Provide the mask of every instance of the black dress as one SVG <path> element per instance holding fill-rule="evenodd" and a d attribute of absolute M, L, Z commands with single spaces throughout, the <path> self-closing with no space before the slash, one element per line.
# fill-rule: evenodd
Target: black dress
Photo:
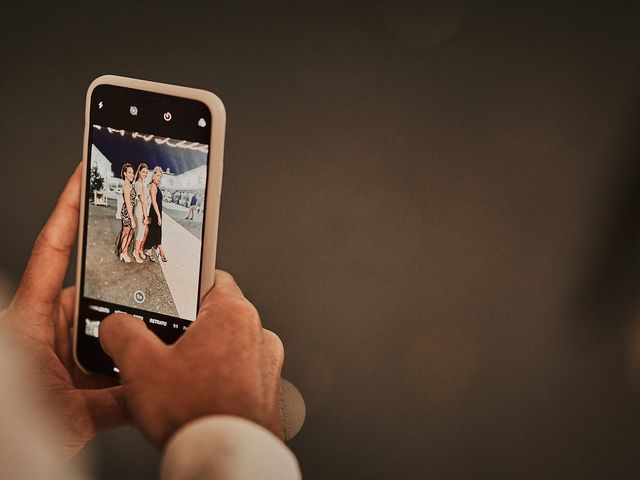
<path fill-rule="evenodd" d="M 162 228 L 158 221 L 158 217 L 152 202 L 149 213 L 149 221 L 147 238 L 144 244 L 144 249 L 149 249 L 162 244 Z M 156 185 L 156 201 L 161 217 L 162 215 L 162 200 L 163 196 L 161 191 Z"/>

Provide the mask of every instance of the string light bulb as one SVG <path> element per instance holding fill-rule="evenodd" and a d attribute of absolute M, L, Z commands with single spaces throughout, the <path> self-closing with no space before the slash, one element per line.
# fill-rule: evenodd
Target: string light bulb
<path fill-rule="evenodd" d="M 208 153 L 208 145 L 195 142 L 190 142 L 183 140 L 181 141 L 171 142 L 169 137 L 160 137 L 152 134 L 146 135 L 137 132 L 129 133 L 122 129 L 117 129 L 110 127 L 105 127 L 109 133 L 118 133 L 122 136 L 129 135 L 134 139 L 141 139 L 147 142 L 154 140 L 159 145 L 166 145 L 173 148 L 179 148 L 202 152 L 203 153 Z M 93 128 L 100 130 L 104 127 L 99 125 L 93 125 Z"/>

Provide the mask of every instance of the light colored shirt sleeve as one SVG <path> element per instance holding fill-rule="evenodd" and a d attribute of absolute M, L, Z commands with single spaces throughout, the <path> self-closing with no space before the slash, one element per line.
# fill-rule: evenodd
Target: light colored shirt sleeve
<path fill-rule="evenodd" d="M 182 427 L 170 440 L 165 449 L 161 467 L 161 480 L 264 480 L 270 479 L 287 480 L 301 480 L 301 473 L 295 456 L 284 443 L 266 429 L 248 420 L 233 416 L 215 415 L 198 419 Z"/>
<path fill-rule="evenodd" d="M 0 479 L 23 480 L 78 480 L 87 478 L 83 463 L 73 462 L 65 465 L 54 447 L 60 441 L 54 420 L 43 413 L 37 400 L 39 392 L 31 371 L 27 369 L 24 354 L 15 347 L 20 343 L 8 334 L 6 330 L 0 330 Z"/>

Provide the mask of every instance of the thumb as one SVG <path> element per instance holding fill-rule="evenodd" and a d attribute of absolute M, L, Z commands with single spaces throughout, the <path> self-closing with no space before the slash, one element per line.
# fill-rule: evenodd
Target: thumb
<path fill-rule="evenodd" d="M 99 338 L 102 348 L 113 360 L 120 370 L 121 377 L 125 379 L 132 370 L 149 364 L 149 361 L 162 353 L 166 346 L 156 335 L 147 328 L 143 321 L 131 315 L 118 313 L 107 316 L 101 323 L 99 333 Z"/>

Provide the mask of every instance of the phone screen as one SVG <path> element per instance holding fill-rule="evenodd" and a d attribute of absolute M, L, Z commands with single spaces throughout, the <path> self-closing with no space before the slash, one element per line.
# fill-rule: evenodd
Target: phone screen
<path fill-rule="evenodd" d="M 84 220 L 83 243 L 80 247 L 81 263 L 79 312 L 76 344 L 78 360 L 87 370 L 114 375 L 119 370 L 99 346 L 99 326 L 102 319 L 112 312 L 124 312 L 136 316 L 168 344 L 177 340 L 195 318 L 199 305 L 202 247 L 206 203 L 212 116 L 208 107 L 200 101 L 110 85 L 99 85 L 92 91 L 88 140 L 88 170 L 85 176 Z"/>

